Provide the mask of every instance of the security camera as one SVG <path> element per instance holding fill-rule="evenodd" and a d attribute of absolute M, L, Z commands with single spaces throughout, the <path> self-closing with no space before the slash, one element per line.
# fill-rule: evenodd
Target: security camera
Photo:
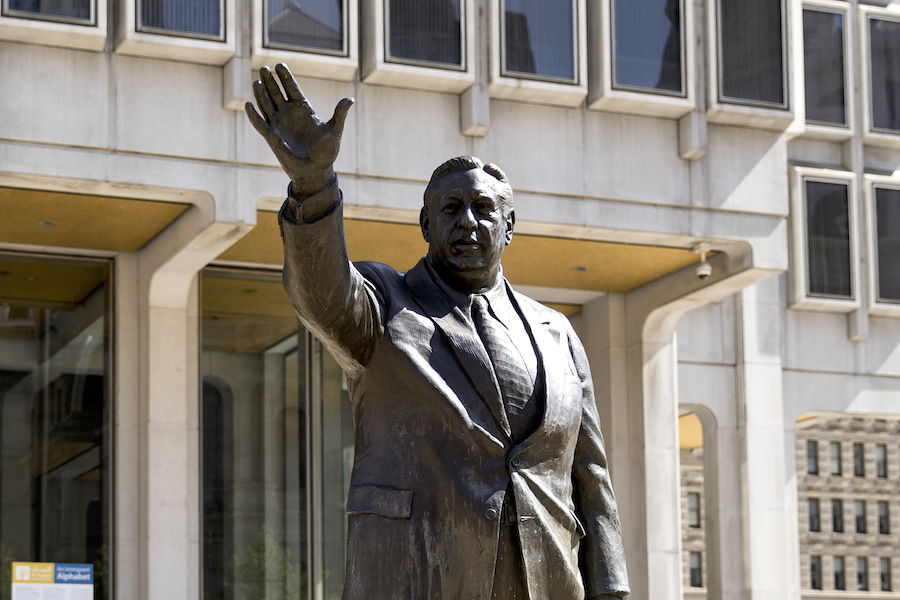
<path fill-rule="evenodd" d="M 705 280 L 711 275 L 712 271 L 712 266 L 708 262 L 702 261 L 697 267 L 696 271 L 697 277 L 701 280 Z"/>

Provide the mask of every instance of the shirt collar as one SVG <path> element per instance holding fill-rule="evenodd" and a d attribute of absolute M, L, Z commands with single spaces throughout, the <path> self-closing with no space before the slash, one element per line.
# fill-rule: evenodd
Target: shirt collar
<path fill-rule="evenodd" d="M 509 329 L 511 316 L 514 310 L 506 289 L 506 285 L 501 266 L 500 275 L 497 284 L 482 294 L 487 300 L 491 314 Z M 425 264 L 430 275 L 440 289 L 467 315 L 471 315 L 472 298 L 476 295 L 469 295 L 458 291 L 447 285 L 434 268 L 429 257 L 426 257 Z"/>

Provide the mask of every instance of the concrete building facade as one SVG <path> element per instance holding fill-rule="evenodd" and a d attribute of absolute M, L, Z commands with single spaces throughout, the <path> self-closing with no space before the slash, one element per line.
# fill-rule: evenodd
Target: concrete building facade
<path fill-rule="evenodd" d="M 900 59 L 900 10 L 892 4 L 829 0 L 575 0 L 540 3 L 476 0 L 348 0 L 294 4 L 269 0 L 84 0 L 58 3 L 4 0 L 0 17 L 0 333 L 3 475 L 0 533 L 4 560 L 95 562 L 108 598 L 340 597 L 348 464 L 353 458 L 345 385 L 332 360 L 296 322 L 279 288 L 281 254 L 276 217 L 288 181 L 242 111 L 256 67 L 287 62 L 323 119 L 343 96 L 355 97 L 336 167 L 343 192 L 349 255 L 408 269 L 424 251 L 417 220 L 424 187 L 434 167 L 453 155 L 474 154 L 506 170 L 515 191 L 516 237 L 504 258 L 504 273 L 517 289 L 568 314 L 588 351 L 620 510 L 634 598 L 657 600 L 684 598 L 679 415 L 693 411 L 703 425 L 703 579 L 710 599 L 797 599 L 802 589 L 795 423 L 818 411 L 900 414 L 900 216 L 900 103 L 895 107 L 892 64 Z"/>

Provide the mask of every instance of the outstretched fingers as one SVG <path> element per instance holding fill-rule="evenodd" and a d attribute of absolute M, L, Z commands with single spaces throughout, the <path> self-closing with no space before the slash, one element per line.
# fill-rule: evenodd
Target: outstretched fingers
<path fill-rule="evenodd" d="M 271 121 L 276 111 L 275 107 L 262 81 L 257 80 L 253 84 L 253 89 L 256 100 L 260 110 L 267 121 Z"/>
<path fill-rule="evenodd" d="M 351 107 L 355 101 L 353 98 L 343 98 L 336 107 L 334 114 L 328 123 L 335 133 L 339 135 L 342 133 L 347 115 Z"/>
<path fill-rule="evenodd" d="M 247 102 L 245 105 L 245 109 L 251 123 L 258 133 L 264 137 L 268 135 L 269 131 L 268 125 L 266 121 L 257 111 L 251 102 Z"/>
<path fill-rule="evenodd" d="M 288 100 L 297 102 L 311 113 L 314 112 L 312 108 L 293 75 L 284 63 L 280 63 L 275 66 L 275 70 L 286 93 Z"/>
<path fill-rule="evenodd" d="M 271 100 L 276 108 L 281 106 L 286 101 L 283 94 L 276 81 L 274 76 L 268 67 L 264 66 L 259 70 L 260 77 Z"/>

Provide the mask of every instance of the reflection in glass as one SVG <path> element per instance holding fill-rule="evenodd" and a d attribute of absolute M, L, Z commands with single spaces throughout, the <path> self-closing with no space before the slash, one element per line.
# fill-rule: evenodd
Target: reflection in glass
<path fill-rule="evenodd" d="M 140 0 L 141 30 L 152 29 L 216 37 L 220 35 L 220 0 Z"/>
<path fill-rule="evenodd" d="M 297 0 L 267 0 L 266 6 L 267 16 L 267 32 L 268 46 L 333 51 L 342 51 L 344 47 L 343 30 L 343 20 L 344 0 L 313 0 L 301 2 Z"/>
<path fill-rule="evenodd" d="M 870 64 L 872 128 L 893 131 L 900 131 L 900 22 L 874 18 L 869 17 Z"/>
<path fill-rule="evenodd" d="M 721 94 L 723 99 L 784 106 L 784 60 L 782 18 L 782 0 L 718 0 Z"/>
<path fill-rule="evenodd" d="M 109 309 L 109 267 L 105 261 L 67 261 L 0 255 L 0 565 L 8 578 L 9 561 L 93 563 L 95 568 L 95 599 L 108 599 L 110 490 Z M 8 586 L 0 594 L 9 594 Z"/>
<path fill-rule="evenodd" d="M 92 19 L 91 14 L 92 0 L 8 0 L 8 11 L 3 12 L 17 16 L 24 16 L 13 14 L 17 12 L 26 13 L 37 18 L 48 18 L 52 20 L 63 20 L 88 21 Z"/>
<path fill-rule="evenodd" d="M 614 6 L 614 46 L 615 50 L 614 79 L 616 86 L 632 87 L 683 94 L 682 65 L 681 17 L 680 0 L 616 0 Z"/>
<path fill-rule="evenodd" d="M 389 14 L 389 36 L 388 55 L 390 59 L 432 63 L 439 65 L 462 67 L 462 36 L 460 0 L 384 0 Z"/>
<path fill-rule="evenodd" d="M 877 296 L 880 301 L 900 302 L 900 190 L 885 188 L 876 188 L 876 224 L 877 246 Z"/>
<path fill-rule="evenodd" d="M 846 125 L 844 67 L 844 35 L 843 14 L 817 10 L 803 9 L 804 39 L 806 118 L 807 122 L 837 125 Z"/>
<path fill-rule="evenodd" d="M 246 598 L 307 599 L 311 586 L 326 600 L 339 600 L 343 589 L 346 530 L 345 504 L 353 458 L 353 427 L 344 375 L 332 357 L 300 326 L 284 292 L 279 276 L 209 269 L 202 278 L 202 429 L 203 581 L 204 599 L 239 600 Z"/>
<path fill-rule="evenodd" d="M 814 295 L 844 298 L 852 298 L 851 273 L 848 186 L 844 184 L 814 181 L 806 181 L 807 258 L 808 262 L 808 288 L 810 295 Z"/>
<path fill-rule="evenodd" d="M 504 16 L 504 44 L 505 52 L 504 73 L 528 74 L 575 80 L 574 29 L 574 3 L 570 0 L 506 0 L 503 4 Z"/>

